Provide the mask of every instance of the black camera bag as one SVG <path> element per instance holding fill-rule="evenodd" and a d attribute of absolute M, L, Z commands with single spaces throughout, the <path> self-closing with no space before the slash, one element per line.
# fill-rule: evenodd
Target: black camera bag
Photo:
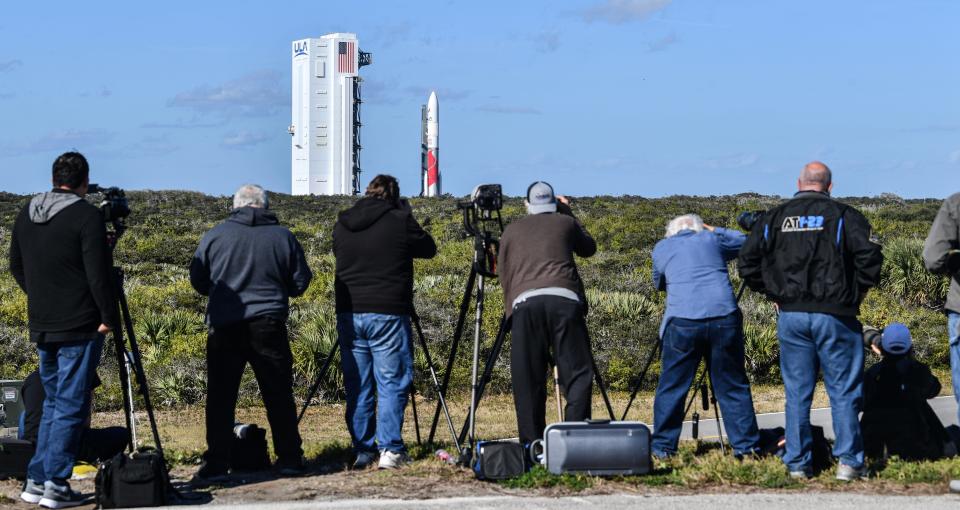
<path fill-rule="evenodd" d="M 163 506 L 169 504 L 168 495 L 169 479 L 164 467 L 165 463 L 158 452 L 154 450 L 144 450 L 128 456 L 126 453 L 120 453 L 101 464 L 95 480 L 95 497 L 99 508 L 125 508 Z"/>
<path fill-rule="evenodd" d="M 35 445 L 30 441 L 7 438 L 2 438 L 0 441 L 0 479 L 14 478 L 19 479 L 25 479 L 27 474 L 27 469 L 30 462 L 35 453 Z"/>
<path fill-rule="evenodd" d="M 266 430 L 254 424 L 244 425 L 244 434 L 241 438 L 235 433 L 231 452 L 230 465 L 232 469 L 240 471 L 256 471 L 269 469 L 271 465 L 266 437 Z"/>
<path fill-rule="evenodd" d="M 479 441 L 476 446 L 477 458 L 474 468 L 476 478 L 482 480 L 501 480 L 513 478 L 523 475 L 530 469 L 530 463 L 528 459 L 527 449 L 522 445 L 516 442 L 506 441 Z"/>

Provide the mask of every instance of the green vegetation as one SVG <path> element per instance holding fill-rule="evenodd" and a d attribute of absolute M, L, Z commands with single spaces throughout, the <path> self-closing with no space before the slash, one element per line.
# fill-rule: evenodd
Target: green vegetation
<path fill-rule="evenodd" d="M 192 291 L 186 271 L 193 251 L 203 233 L 227 215 L 230 199 L 189 192 L 129 192 L 132 211 L 129 230 L 117 247 L 116 260 L 127 272 L 126 288 L 154 397 L 162 408 L 201 403 L 205 394 L 205 299 Z M 674 216 L 695 211 L 710 224 L 733 227 L 739 211 L 770 208 L 779 198 L 746 194 L 721 197 L 670 197 L 661 199 L 596 197 L 576 198 L 573 208 L 599 242 L 599 254 L 580 263 L 591 306 L 589 322 L 598 364 L 613 390 L 628 390 L 655 341 L 665 297 L 654 290 L 651 280 L 650 250 L 663 234 L 665 223 Z M 882 285 L 864 302 L 862 320 L 877 325 L 900 320 L 912 328 L 918 356 L 940 370 L 948 366 L 945 320 L 940 312 L 948 281 L 925 272 L 920 257 L 922 243 L 940 201 L 885 197 L 846 199 L 867 214 L 886 253 Z M 336 337 L 333 297 L 334 259 L 331 252 L 331 233 L 337 212 L 354 202 L 349 197 L 299 197 L 272 195 L 272 207 L 302 242 L 316 278 L 305 296 L 294 300 L 289 322 L 299 397 L 303 398 Z M 416 262 L 416 302 L 438 371 L 447 356 L 472 252 L 471 242 L 463 238 L 461 220 L 452 198 L 411 200 L 418 216 L 437 240 L 441 251 L 434 260 Z M 26 300 L 3 264 L 0 276 L 0 373 L 5 377 L 23 377 L 37 365 L 26 331 Z M 760 296 L 747 291 L 743 298 L 748 372 L 755 383 L 778 383 L 779 363 L 773 307 Z M 0 257 L 6 260 L 12 222 L 28 197 L 0 193 Z M 503 297 L 495 280 L 489 287 L 485 323 L 486 349 L 493 341 Z M 116 378 L 107 376 L 97 403 L 98 409 L 116 409 L 120 403 Z M 506 348 L 492 380 L 492 392 L 510 391 Z M 453 373 L 453 388 L 466 390 L 470 364 L 464 348 Z M 342 386 L 336 362 L 323 387 L 322 399 L 339 399 Z M 241 403 L 257 403 L 256 384 L 249 371 L 242 385 Z M 504 210 L 506 223 L 524 214 L 519 199 L 509 199 Z M 427 370 L 418 370 L 418 388 L 430 395 Z M 116 361 L 110 348 L 104 354 L 104 372 L 112 370 Z M 415 362 L 424 369 L 425 358 L 419 352 Z M 655 365 L 648 381 L 650 385 L 659 367 Z"/>

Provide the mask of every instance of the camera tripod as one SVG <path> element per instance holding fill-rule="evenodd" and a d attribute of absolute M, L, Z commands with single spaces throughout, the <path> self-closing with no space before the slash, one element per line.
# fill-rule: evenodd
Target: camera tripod
<path fill-rule="evenodd" d="M 433 385 L 438 395 L 438 409 L 442 409 L 445 414 L 448 427 L 456 445 L 459 454 L 461 454 L 460 443 L 456 441 L 456 433 L 451 416 L 447 407 L 444 395 L 440 390 L 440 384 L 426 340 L 421 325 L 420 318 L 414 308 L 410 316 L 421 348 L 424 353 Z M 336 354 L 340 347 L 338 339 L 333 344 L 310 390 L 297 419 L 298 427 L 304 416 L 310 403 L 316 395 L 331 365 Z M 421 444 L 421 436 L 415 396 L 417 391 L 411 382 L 411 403 L 416 434 L 417 444 Z"/>

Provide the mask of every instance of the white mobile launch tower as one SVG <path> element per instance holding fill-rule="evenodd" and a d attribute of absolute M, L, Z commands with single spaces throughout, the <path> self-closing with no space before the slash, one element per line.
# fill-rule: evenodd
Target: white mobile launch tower
<path fill-rule="evenodd" d="M 360 108 L 361 102 L 359 68 L 371 63 L 371 54 L 360 51 L 356 35 L 351 33 L 333 33 L 317 38 L 310 38 L 293 41 L 291 48 L 292 58 L 292 120 L 288 130 L 291 135 L 292 195 L 333 195 L 358 194 L 360 190 Z"/>

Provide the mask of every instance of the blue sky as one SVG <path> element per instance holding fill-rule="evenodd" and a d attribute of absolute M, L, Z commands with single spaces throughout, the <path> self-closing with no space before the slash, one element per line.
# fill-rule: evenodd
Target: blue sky
<path fill-rule="evenodd" d="M 89 155 L 95 181 L 132 189 L 188 189 L 226 195 L 243 182 L 258 182 L 275 191 L 289 192 L 290 41 L 337 31 L 358 33 L 361 49 L 373 53 L 374 65 L 363 68 L 364 86 L 362 165 L 367 179 L 380 172 L 396 174 L 406 195 L 418 192 L 420 107 L 431 89 L 439 91 L 441 115 L 440 163 L 446 192 L 463 195 L 480 182 L 501 182 L 509 195 L 521 195 L 531 180 L 548 179 L 560 193 L 575 195 L 642 195 L 760 193 L 790 195 L 799 170 L 808 159 L 822 159 L 834 169 L 837 195 L 873 195 L 888 191 L 907 197 L 942 197 L 960 189 L 960 67 L 958 63 L 960 3 L 949 0 L 877 1 L 647 0 L 340 2 L 167 1 L 163 2 L 3 2 L 0 21 L 0 190 L 25 193 L 47 188 L 50 163 L 58 153 L 75 148 Z"/>

